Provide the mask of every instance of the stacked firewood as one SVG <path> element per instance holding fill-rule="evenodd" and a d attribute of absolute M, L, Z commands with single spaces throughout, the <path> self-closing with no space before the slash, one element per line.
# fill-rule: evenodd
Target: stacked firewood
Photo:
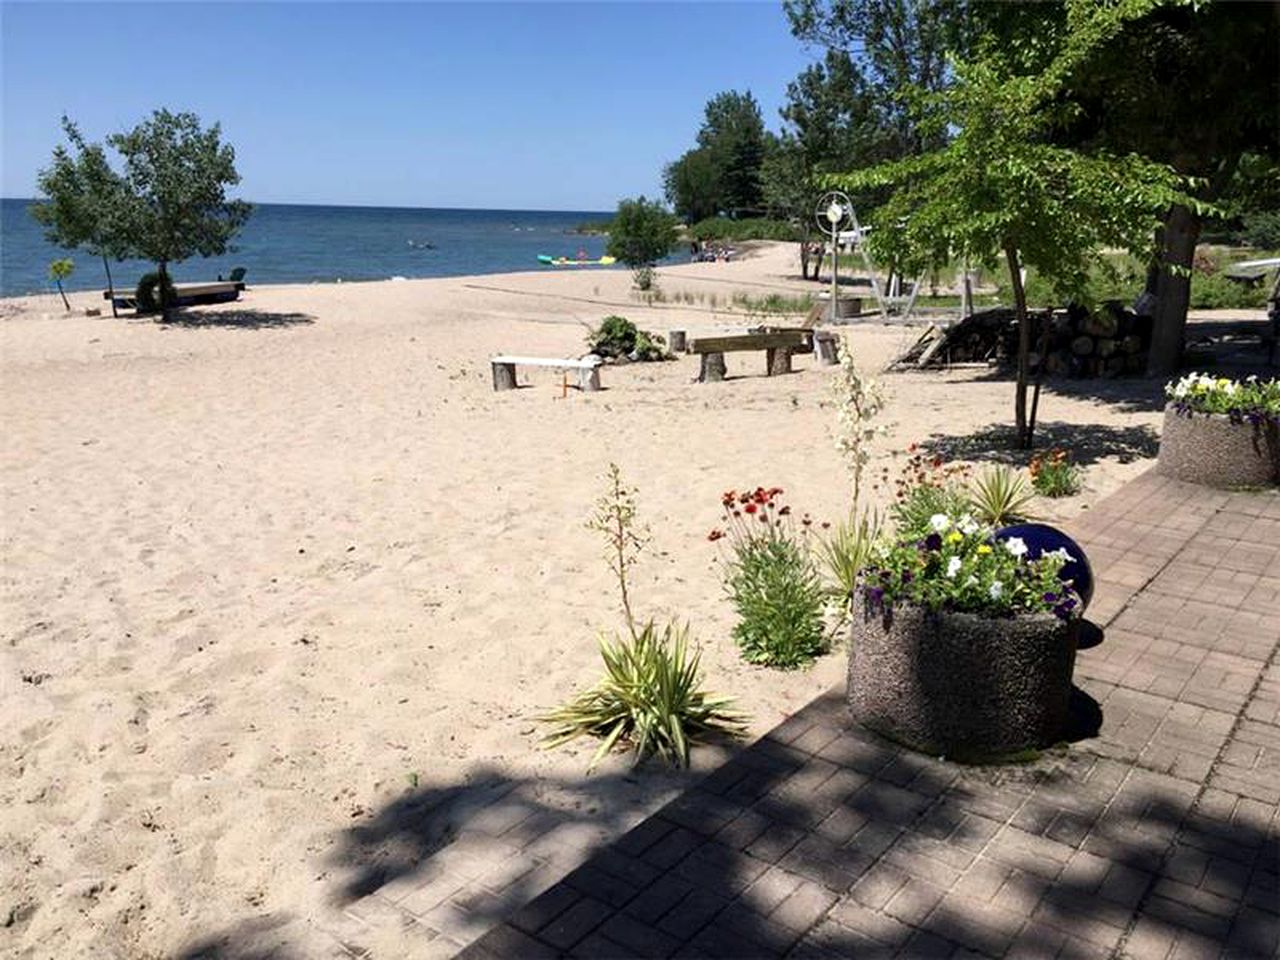
<path fill-rule="evenodd" d="M 1150 317 L 1138 316 L 1115 301 L 1109 301 L 1090 311 L 1074 305 L 1063 312 L 1055 312 L 1048 320 L 1049 326 L 1047 347 L 1044 351 L 1045 371 L 1048 375 L 1076 378 L 1112 377 L 1142 373 L 1145 369 L 1152 336 L 1152 321 Z M 1032 370 L 1039 366 L 1044 331 L 1042 314 L 1033 344 Z M 1008 356 L 1016 356 L 1016 331 L 1011 350 Z"/>
<path fill-rule="evenodd" d="M 1037 372 L 1043 355 L 1046 375 L 1076 378 L 1111 377 L 1143 372 L 1151 340 L 1152 322 L 1113 301 L 1100 305 L 1093 312 L 1074 305 L 1063 311 L 1039 311 L 1031 313 L 1031 371 Z M 1005 307 L 979 311 L 945 329 L 932 326 L 896 363 L 903 365 L 927 366 L 977 362 L 1011 366 L 1017 359 L 1018 333 L 1014 310 Z"/>

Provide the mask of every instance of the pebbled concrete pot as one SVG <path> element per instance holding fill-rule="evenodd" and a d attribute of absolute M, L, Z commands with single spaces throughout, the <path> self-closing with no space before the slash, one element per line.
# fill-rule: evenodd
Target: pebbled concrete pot
<path fill-rule="evenodd" d="M 1158 463 L 1160 472 L 1180 480 L 1222 488 L 1266 486 L 1280 482 L 1280 440 L 1275 422 L 1234 424 L 1226 415 L 1197 413 L 1189 417 L 1177 412 L 1172 403 L 1165 408 Z"/>
<path fill-rule="evenodd" d="M 897 605 L 890 616 L 868 612 L 861 596 L 855 603 L 846 698 L 856 719 L 865 726 L 921 752 L 964 762 L 996 761 L 1059 741 L 1067 728 L 1079 620 L 1063 621 L 1048 613 L 995 619 L 967 613 L 931 612 L 913 605 Z"/>

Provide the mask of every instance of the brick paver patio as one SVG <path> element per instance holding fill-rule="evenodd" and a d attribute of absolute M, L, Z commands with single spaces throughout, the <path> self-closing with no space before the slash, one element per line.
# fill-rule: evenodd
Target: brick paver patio
<path fill-rule="evenodd" d="M 476 898 L 503 898 L 507 917 L 464 951 L 471 960 L 535 957 L 777 957 L 950 956 L 1021 957 L 1274 957 L 1280 949 L 1280 661 L 1280 494 L 1213 492 L 1148 473 L 1069 526 L 1088 551 L 1100 582 L 1088 617 L 1105 632 L 1101 644 L 1080 652 L 1076 670 L 1083 717 L 1102 713 L 1097 731 L 1024 767 L 966 768 L 909 753 L 851 726 L 840 689 L 820 698 L 556 881 L 556 830 L 592 831 L 589 822 L 535 824 L 525 805 L 495 797 L 489 850 L 455 856 L 432 877 L 415 876 L 410 888 L 365 898 L 352 910 L 391 909 L 439 934 L 438 947 L 459 945 L 476 937 Z M 611 833 L 604 825 L 594 835 L 569 837 L 573 851 Z M 542 880 L 510 891 L 516 872 Z"/>

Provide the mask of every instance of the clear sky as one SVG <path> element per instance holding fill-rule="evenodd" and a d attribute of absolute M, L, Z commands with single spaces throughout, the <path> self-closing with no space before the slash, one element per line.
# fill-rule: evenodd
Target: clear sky
<path fill-rule="evenodd" d="M 780 1 L 730 3 L 241 3 L 119 4 L 4 3 L 0 8 L 3 164 L 0 191 L 6 197 L 34 196 L 36 173 L 60 138 L 59 117 L 65 111 L 91 140 L 131 127 L 157 107 L 194 111 L 206 122 L 218 121 L 237 152 L 241 196 L 253 201 L 493 208 L 609 210 L 621 196 L 661 196 L 660 168 L 692 145 L 706 100 L 723 89 L 751 90 L 760 102 L 767 126 L 775 130 L 787 82 L 819 55 L 790 36 Z"/>

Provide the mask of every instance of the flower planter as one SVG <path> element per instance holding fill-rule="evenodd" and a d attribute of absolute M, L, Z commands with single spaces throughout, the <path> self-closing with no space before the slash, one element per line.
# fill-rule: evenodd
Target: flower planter
<path fill-rule="evenodd" d="M 1061 739 L 1067 726 L 1079 620 L 1064 621 L 1048 613 L 999 618 L 952 612 L 934 612 L 909 604 L 896 604 L 890 616 L 868 611 L 862 598 L 855 603 L 847 698 L 855 718 L 865 726 L 921 752 L 967 762 L 1007 759 L 1023 751 L 1049 746 Z"/>
<path fill-rule="evenodd" d="M 1172 403 L 1166 405 L 1158 460 L 1160 472 L 1180 480 L 1222 488 L 1271 485 L 1280 482 L 1280 439 L 1277 435 L 1277 424 L 1272 421 L 1233 423 L 1227 415 L 1196 413 L 1190 416 L 1180 413 Z"/>

